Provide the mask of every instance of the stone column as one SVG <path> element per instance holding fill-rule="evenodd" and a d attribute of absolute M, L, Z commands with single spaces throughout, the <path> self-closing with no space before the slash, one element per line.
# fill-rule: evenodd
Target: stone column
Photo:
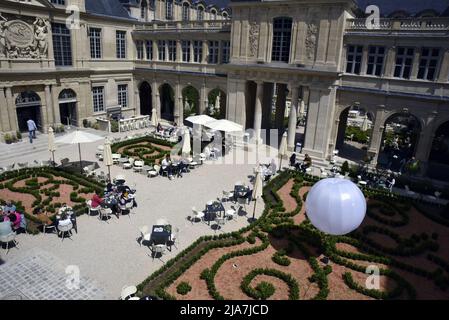
<path fill-rule="evenodd" d="M 414 57 L 412 69 L 410 77 L 411 80 L 413 80 L 417 79 L 419 69 L 419 65 L 421 54 L 420 47 L 415 47 Z"/>
<path fill-rule="evenodd" d="M 0 131 L 3 132 L 10 131 L 10 121 L 8 111 L 8 107 L 5 94 L 5 90 L 4 88 L 0 88 Z"/>
<path fill-rule="evenodd" d="M 18 123 L 17 116 L 14 99 L 13 99 L 11 87 L 6 87 L 6 98 L 7 106 L 9 117 L 10 130 L 13 131 L 17 131 L 18 129 Z"/>
<path fill-rule="evenodd" d="M 371 166 L 376 168 L 382 141 L 382 137 L 384 129 L 385 120 L 385 106 L 380 104 L 377 108 L 371 135 L 370 144 L 368 150 L 368 156 L 371 157 Z"/>
<path fill-rule="evenodd" d="M 181 86 L 178 82 L 175 86 L 175 99 L 174 104 L 175 102 L 174 115 L 174 120 L 178 125 L 182 125 L 183 121 L 183 112 L 184 110 L 182 100 L 183 100 Z"/>
<path fill-rule="evenodd" d="M 47 108 L 47 121 L 48 121 L 47 125 L 51 125 L 55 123 L 54 114 L 53 110 L 54 112 L 53 100 L 51 92 L 51 86 L 49 85 L 45 85 L 45 97 Z"/>
<path fill-rule="evenodd" d="M 160 119 L 161 115 L 161 108 L 159 91 L 158 84 L 156 81 L 153 81 L 152 86 L 152 91 L 151 89 L 152 95 L 152 107 L 155 108 L 156 108 L 157 112 L 158 119 Z"/>
<path fill-rule="evenodd" d="M 254 120 L 254 125 L 255 139 L 256 143 L 261 143 L 261 135 L 262 115 L 262 111 L 263 89 L 263 82 L 261 81 L 256 81 L 257 86 L 256 97 L 255 105 Z"/>
<path fill-rule="evenodd" d="M 204 114 L 206 110 L 208 101 L 206 84 L 204 82 L 201 88 L 200 87 L 199 112 L 200 114 Z"/>
<path fill-rule="evenodd" d="M 366 75 L 367 71 L 368 61 L 368 46 L 367 45 L 363 46 L 363 48 L 361 66 L 361 70 L 360 74 L 362 75 Z"/>
<path fill-rule="evenodd" d="M 288 129 L 288 149 L 290 150 L 294 150 L 295 146 L 296 135 L 297 113 L 299 95 L 299 91 L 298 87 L 293 84 L 290 84 L 291 96 L 291 103 L 289 116 Z"/>
<path fill-rule="evenodd" d="M 140 96 L 138 87 L 136 85 L 136 88 L 134 90 L 134 102 L 135 108 L 134 106 L 135 114 L 135 115 L 139 116 L 141 115 Z M 135 82 L 134 84 L 136 84 Z"/>
<path fill-rule="evenodd" d="M 180 63 L 182 62 L 182 51 L 181 40 L 176 40 L 176 60 L 179 64 Z"/>
<path fill-rule="evenodd" d="M 387 77 L 392 77 L 394 74 L 395 63 L 396 57 L 396 47 L 394 46 L 387 48 L 386 53 L 386 60 L 384 70 L 384 75 Z"/>
<path fill-rule="evenodd" d="M 153 57 L 152 61 L 159 61 L 158 46 L 158 40 L 156 39 L 155 38 L 152 42 Z"/>
<path fill-rule="evenodd" d="M 424 175 L 427 173 L 429 157 L 432 149 L 433 141 L 435 137 L 435 133 L 438 128 L 434 128 L 434 122 L 438 115 L 439 114 L 435 111 L 427 119 L 425 127 L 421 130 L 418 142 L 416 147 L 415 158 L 419 161 L 421 166 L 419 175 Z"/>

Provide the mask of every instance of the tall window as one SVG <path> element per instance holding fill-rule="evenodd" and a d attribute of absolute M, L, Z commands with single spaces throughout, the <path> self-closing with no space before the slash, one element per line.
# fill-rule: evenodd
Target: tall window
<path fill-rule="evenodd" d="M 93 101 L 93 105 L 94 113 L 104 111 L 104 87 L 93 87 L 92 90 Z"/>
<path fill-rule="evenodd" d="M 172 40 L 169 40 L 168 43 L 168 55 L 169 61 L 176 61 L 176 41 Z"/>
<path fill-rule="evenodd" d="M 59 5 L 65 5 L 65 0 L 51 0 L 51 3 Z"/>
<path fill-rule="evenodd" d="M 272 57 L 272 61 L 284 62 L 288 63 L 289 59 L 291 40 L 292 19 L 287 17 L 282 17 L 274 19 L 273 24 L 273 36 Z"/>
<path fill-rule="evenodd" d="M 369 48 L 368 55 L 367 74 L 370 75 L 380 76 L 382 73 L 384 63 L 385 55 L 385 47 L 377 46 L 370 46 Z"/>
<path fill-rule="evenodd" d="M 189 3 L 185 2 L 184 2 L 182 6 L 182 20 L 185 21 L 189 21 L 190 19 L 190 7 Z"/>
<path fill-rule="evenodd" d="M 356 74 L 360 74 L 363 51 L 363 46 L 348 45 L 347 56 L 347 61 L 346 72 L 349 73 Z"/>
<path fill-rule="evenodd" d="M 221 63 L 225 64 L 228 63 L 229 63 L 230 57 L 230 41 L 222 41 L 222 48 Z"/>
<path fill-rule="evenodd" d="M 434 81 L 437 75 L 437 70 L 440 54 L 440 49 L 436 48 L 425 48 L 427 47 L 421 49 L 421 55 L 419 67 L 417 78 L 427 80 Z"/>
<path fill-rule="evenodd" d="M 202 21 L 204 18 L 204 8 L 201 6 L 200 5 L 197 9 L 197 19 L 198 21 Z"/>
<path fill-rule="evenodd" d="M 191 41 L 185 40 L 184 39 L 181 43 L 182 51 L 182 61 L 185 62 L 190 62 L 191 55 L 190 52 Z"/>
<path fill-rule="evenodd" d="M 63 24 L 53 23 L 52 26 L 54 54 L 55 64 L 57 66 L 72 66 L 72 60 L 71 39 L 70 30 Z"/>
<path fill-rule="evenodd" d="M 126 84 L 121 84 L 123 85 L 118 85 L 117 89 L 118 95 L 118 104 L 121 105 L 122 108 L 127 108 L 128 106 L 128 85 Z"/>
<path fill-rule="evenodd" d="M 94 59 L 100 59 L 101 57 L 101 29 L 97 28 L 90 28 L 89 30 L 90 42 L 90 46 L 91 58 Z"/>
<path fill-rule="evenodd" d="M 219 63 L 218 62 L 219 52 L 219 41 L 209 41 L 209 52 L 208 63 L 215 64 Z"/>
<path fill-rule="evenodd" d="M 139 60 L 143 60 L 144 56 L 144 44 L 142 40 L 137 40 L 136 42 L 137 58 Z"/>
<path fill-rule="evenodd" d="M 396 54 L 396 61 L 395 66 L 394 77 L 399 78 L 410 79 L 413 64 L 414 56 L 414 52 L 415 54 L 414 48 L 398 47 Z"/>
<path fill-rule="evenodd" d="M 172 20 L 173 18 L 173 0 L 166 0 L 166 19 L 168 20 Z"/>
<path fill-rule="evenodd" d="M 146 59 L 149 60 L 153 60 L 153 41 L 149 40 L 147 40 L 146 43 Z"/>
<path fill-rule="evenodd" d="M 199 41 L 195 40 L 194 42 L 193 40 L 193 46 L 194 62 L 199 63 L 202 61 L 202 41 Z"/>
<path fill-rule="evenodd" d="M 116 54 L 117 58 L 121 59 L 125 59 L 126 57 L 126 31 L 116 31 Z"/>
<path fill-rule="evenodd" d="M 158 60 L 161 61 L 165 61 L 166 55 L 165 51 L 166 41 L 164 40 L 158 40 Z"/>

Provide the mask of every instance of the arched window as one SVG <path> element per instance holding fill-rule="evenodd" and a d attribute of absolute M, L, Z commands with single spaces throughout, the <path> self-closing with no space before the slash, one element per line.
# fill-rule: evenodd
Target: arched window
<path fill-rule="evenodd" d="M 168 20 L 172 20 L 173 18 L 173 0 L 166 0 L 166 19 Z"/>
<path fill-rule="evenodd" d="M 198 21 L 202 21 L 204 18 L 204 7 L 200 6 L 199 6 L 197 10 L 197 19 Z"/>
<path fill-rule="evenodd" d="M 286 17 L 282 17 L 273 19 L 273 34 L 272 57 L 272 61 L 283 62 L 289 63 L 289 58 L 291 42 L 292 18 Z"/>
<path fill-rule="evenodd" d="M 217 18 L 217 14 L 216 10 L 211 10 L 211 20 L 216 20 Z"/>
<path fill-rule="evenodd" d="M 182 20 L 185 21 L 189 21 L 190 19 L 190 6 L 188 2 L 184 2 L 182 6 Z"/>
<path fill-rule="evenodd" d="M 228 13 L 224 11 L 222 14 L 222 15 L 224 19 L 228 19 Z"/>

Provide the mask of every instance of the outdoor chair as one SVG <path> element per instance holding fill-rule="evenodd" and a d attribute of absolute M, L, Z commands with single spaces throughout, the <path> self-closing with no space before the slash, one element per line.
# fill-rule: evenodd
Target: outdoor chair
<path fill-rule="evenodd" d="M 141 172 L 143 168 L 144 164 L 144 162 L 140 160 L 136 161 L 134 161 L 133 168 L 134 171 L 137 172 Z"/>
<path fill-rule="evenodd" d="M 168 178 L 169 174 L 169 171 L 167 166 L 165 169 L 162 169 L 161 174 L 163 176 L 167 176 Z"/>
<path fill-rule="evenodd" d="M 106 221 L 107 223 L 112 213 L 112 210 L 109 208 L 100 208 L 99 211 L 99 218 L 102 222 L 106 217 Z"/>
<path fill-rule="evenodd" d="M 152 170 L 148 171 L 148 177 L 155 177 L 159 175 L 160 170 L 160 166 L 158 165 L 154 165 Z"/>
<path fill-rule="evenodd" d="M 222 202 L 231 201 L 235 200 L 234 199 L 234 193 L 231 191 L 232 192 L 224 191 L 223 192 Z"/>
<path fill-rule="evenodd" d="M 18 242 L 14 239 L 16 239 L 16 234 L 15 232 L 11 232 L 10 234 L 3 236 L 0 237 L 0 243 L 2 243 L 2 248 L 4 243 L 5 245 L 6 243 L 6 250 L 7 250 L 6 254 L 8 254 L 9 250 L 9 243 L 10 245 L 11 241 L 18 250 Z"/>
<path fill-rule="evenodd" d="M 166 250 L 166 245 L 162 244 L 157 244 L 159 245 L 152 245 L 151 251 L 152 249 L 152 257 L 154 262 L 154 258 L 158 255 L 160 255 L 159 258 L 162 262 L 164 262 L 161 258 L 165 252 Z"/>
<path fill-rule="evenodd" d="M 92 208 L 92 202 L 91 200 L 87 200 L 86 203 L 88 210 L 88 214 L 90 217 L 92 213 L 98 213 L 100 208 L 99 206 L 94 208 L 93 206 Z"/>
<path fill-rule="evenodd" d="M 243 208 L 246 215 L 247 211 L 247 207 L 246 209 L 247 200 L 248 199 L 239 197 L 238 199 L 237 197 L 237 202 L 239 206 L 237 211 L 239 213 Z"/>
<path fill-rule="evenodd" d="M 151 233 L 149 233 L 149 227 L 145 225 L 139 228 L 140 234 L 140 239 L 139 243 L 141 247 L 143 245 L 141 244 L 145 241 L 149 242 L 151 239 Z"/>
<path fill-rule="evenodd" d="M 226 217 L 230 220 L 233 220 L 237 212 L 235 210 L 231 209 L 230 209 L 226 211 L 225 216 Z"/>
<path fill-rule="evenodd" d="M 325 168 L 320 168 L 320 172 L 321 178 L 326 178 L 328 177 L 328 173 L 326 172 Z"/>
<path fill-rule="evenodd" d="M 19 168 L 27 168 L 28 166 L 28 162 L 24 162 L 26 163 L 19 163 L 17 164 Z"/>
<path fill-rule="evenodd" d="M 73 225 L 72 223 L 68 223 L 70 224 L 57 226 L 58 232 L 61 236 L 62 238 L 62 242 L 64 239 L 66 234 L 68 234 L 70 239 L 71 233 L 72 228 L 73 230 Z"/>
<path fill-rule="evenodd" d="M 179 228 L 174 228 L 171 233 L 171 245 L 175 246 L 176 250 L 178 248 L 177 245 L 178 242 Z"/>
<path fill-rule="evenodd" d="M 132 168 L 134 163 L 134 159 L 133 158 L 129 158 L 128 160 L 129 161 L 123 164 L 123 169 L 130 169 Z"/>
<path fill-rule="evenodd" d="M 191 216 L 190 220 L 192 224 L 196 221 L 203 222 L 204 220 L 204 216 L 205 216 L 204 212 L 199 211 L 194 207 L 193 206 L 192 211 L 193 215 Z"/>
<path fill-rule="evenodd" d="M 122 288 L 121 293 L 121 300 L 129 300 L 134 297 L 137 292 L 137 288 L 134 286 L 126 286 Z"/>
<path fill-rule="evenodd" d="M 213 226 L 215 226 L 214 231 L 216 232 L 217 230 L 221 230 L 224 225 L 226 224 L 227 218 L 225 217 L 219 217 L 215 218 L 215 223 L 217 223 Z"/>

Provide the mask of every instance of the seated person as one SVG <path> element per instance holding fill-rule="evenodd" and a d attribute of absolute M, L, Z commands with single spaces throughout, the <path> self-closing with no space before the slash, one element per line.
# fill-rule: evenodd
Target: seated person
<path fill-rule="evenodd" d="M 172 173 L 171 162 L 170 155 L 167 154 L 165 158 L 162 160 L 161 165 L 161 174 L 163 171 L 167 171 L 170 178 L 171 175 L 172 177 Z"/>
<path fill-rule="evenodd" d="M 163 128 L 161 124 L 159 123 L 158 122 L 157 128 L 157 132 L 162 132 L 163 130 Z"/>
<path fill-rule="evenodd" d="M 16 207 L 11 201 L 7 201 L 6 204 L 3 209 L 5 213 L 5 214 L 9 214 L 12 213 L 16 211 Z"/>
<path fill-rule="evenodd" d="M 96 208 L 100 206 L 104 200 L 96 193 L 95 193 L 92 198 L 91 200 L 91 204 L 92 208 Z"/>
<path fill-rule="evenodd" d="M 296 153 L 292 153 L 291 157 L 290 158 L 290 166 L 291 166 L 295 167 L 296 163 Z"/>
<path fill-rule="evenodd" d="M 310 168 L 312 165 L 312 161 L 311 157 L 307 154 L 306 154 L 303 162 L 300 167 L 301 170 L 305 173 L 307 168 Z"/>
<path fill-rule="evenodd" d="M 41 208 L 38 207 L 33 210 L 33 214 L 38 220 L 42 222 L 42 224 L 46 226 L 50 226 L 55 224 L 43 211 Z"/>
<path fill-rule="evenodd" d="M 11 222 L 4 216 L 0 216 L 0 237 L 2 236 L 6 236 L 12 233 L 13 233 L 12 226 Z"/>
<path fill-rule="evenodd" d="M 277 167 L 276 163 L 274 159 L 272 159 L 270 164 L 268 168 L 273 176 L 274 175 L 275 175 L 277 171 Z"/>
<path fill-rule="evenodd" d="M 112 183 L 110 182 L 108 182 L 106 186 L 106 192 L 108 192 L 108 193 L 113 191 L 113 187 L 114 187 Z"/>
<path fill-rule="evenodd" d="M 21 216 L 20 213 L 16 212 L 12 213 L 11 212 L 8 216 L 8 218 L 12 225 L 13 230 L 18 230 L 20 227 L 21 220 Z"/>
<path fill-rule="evenodd" d="M 58 212 L 60 215 L 69 209 L 69 208 L 66 203 L 63 203 L 61 207 L 58 211 Z"/>

